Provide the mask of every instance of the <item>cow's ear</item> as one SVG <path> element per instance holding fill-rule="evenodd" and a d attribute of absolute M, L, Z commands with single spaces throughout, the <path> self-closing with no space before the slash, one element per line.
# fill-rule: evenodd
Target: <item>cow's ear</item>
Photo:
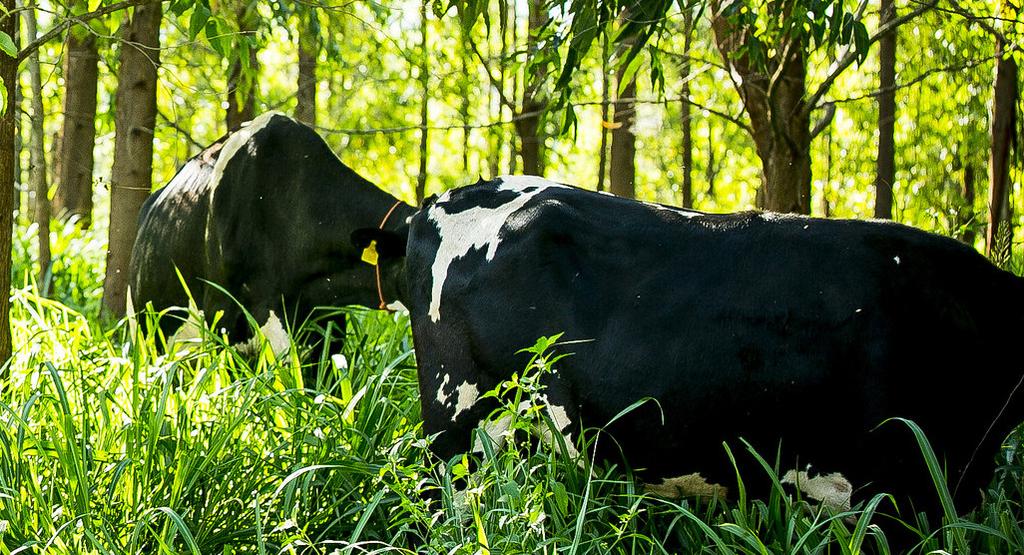
<path fill-rule="evenodd" d="M 406 251 L 407 233 L 397 233 L 392 231 L 375 228 L 362 228 L 354 231 L 351 236 L 352 243 L 358 250 L 364 253 L 364 259 L 373 259 L 373 253 L 381 259 L 397 258 L 405 256 Z"/>

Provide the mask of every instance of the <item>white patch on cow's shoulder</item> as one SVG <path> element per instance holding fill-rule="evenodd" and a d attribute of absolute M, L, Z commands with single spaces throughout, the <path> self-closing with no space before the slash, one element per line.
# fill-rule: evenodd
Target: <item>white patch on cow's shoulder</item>
<path fill-rule="evenodd" d="M 278 111 L 267 112 L 248 122 L 242 124 L 241 128 L 228 137 L 221 150 L 214 166 L 210 181 L 210 189 L 215 189 L 222 178 L 227 164 L 241 148 L 249 142 L 253 135 L 266 126 L 275 115 L 283 115 Z"/>
<path fill-rule="evenodd" d="M 439 387 L 436 395 L 436 399 L 439 404 L 446 407 L 449 396 L 444 390 L 450 378 L 450 375 L 446 374 L 443 379 Z"/>
<path fill-rule="evenodd" d="M 645 491 L 659 496 L 668 498 L 695 497 L 712 498 L 717 497 L 724 500 L 728 494 L 728 488 L 719 484 L 709 483 L 697 472 L 682 476 L 663 479 L 661 484 L 645 484 Z"/>
<path fill-rule="evenodd" d="M 806 471 L 789 470 L 781 479 L 781 483 L 794 485 L 807 496 L 836 511 L 845 511 L 850 509 L 851 503 L 852 485 L 846 478 L 839 473 L 833 473 L 826 475 L 819 475 L 811 478 Z"/>
<path fill-rule="evenodd" d="M 479 391 L 476 384 L 471 384 L 467 381 L 459 385 L 456 391 L 456 399 L 455 412 L 452 418 L 453 422 L 463 412 L 470 409 L 476 403 L 479 398 Z"/>
<path fill-rule="evenodd" d="M 505 204 L 491 208 L 477 207 L 451 214 L 444 209 L 451 196 L 446 192 L 427 211 L 428 219 L 436 225 L 440 236 L 440 242 L 432 267 L 432 285 L 429 315 L 433 322 L 439 321 L 441 294 L 450 264 L 456 259 L 466 256 L 471 249 L 486 249 L 486 261 L 493 260 L 500 241 L 499 235 L 509 216 L 522 208 L 535 196 L 545 190 L 553 187 L 566 188 L 567 186 L 533 176 L 515 176 L 511 177 L 499 177 L 498 191 L 511 191 L 519 195 Z"/>

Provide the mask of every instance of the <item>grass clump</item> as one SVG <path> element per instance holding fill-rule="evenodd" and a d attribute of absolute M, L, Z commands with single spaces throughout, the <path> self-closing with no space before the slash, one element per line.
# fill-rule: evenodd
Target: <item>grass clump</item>
<path fill-rule="evenodd" d="M 882 494 L 845 513 L 831 514 L 798 498 L 779 484 L 778 468 L 738 441 L 730 442 L 732 457 L 753 457 L 773 485 L 766 499 L 750 498 L 742 487 L 734 500 L 664 499 L 649 494 L 620 466 L 567 456 L 557 433 L 550 442 L 536 442 L 536 431 L 553 429 L 539 399 L 543 374 L 559 363 L 552 350 L 557 338 L 542 339 L 531 349 L 532 364 L 493 392 L 503 407 L 492 417 L 509 423 L 503 446 L 481 437 L 483 452 L 438 462 L 421 431 L 413 349 L 406 316 L 350 310 L 348 335 L 340 354 L 321 349 L 277 358 L 267 346 L 245 357 L 208 329 L 197 342 L 179 344 L 166 353 L 134 318 L 106 330 L 63 303 L 39 297 L 28 287 L 15 292 L 13 319 L 17 352 L 10 364 L 0 407 L 0 554 L 17 553 L 324 553 L 888 553 L 892 534 L 912 529 L 913 551 L 1012 553 L 1024 547 L 1019 460 L 999 468 L 999 485 L 979 510 L 964 520 L 953 512 L 942 527 L 905 516 L 906 524 L 879 516 L 893 507 Z M 584 439 L 602 441 L 599 432 Z"/>

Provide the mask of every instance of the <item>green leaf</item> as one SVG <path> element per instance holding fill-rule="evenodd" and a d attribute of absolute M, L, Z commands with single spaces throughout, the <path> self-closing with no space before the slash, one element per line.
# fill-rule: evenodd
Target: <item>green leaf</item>
<path fill-rule="evenodd" d="M 213 16 L 205 25 L 205 33 L 208 41 L 211 46 L 217 53 L 223 57 L 226 57 L 227 53 L 227 49 L 225 43 L 224 35 L 221 31 L 221 26 L 219 20 Z"/>
<path fill-rule="evenodd" d="M 6 32 L 0 31 L 0 51 L 2 51 L 12 58 L 17 57 L 18 51 L 10 35 L 9 36 Z"/>
<path fill-rule="evenodd" d="M 854 44 L 858 57 L 858 64 L 863 62 L 867 57 L 870 50 L 870 39 L 866 27 L 863 22 L 859 21 L 854 23 L 853 30 L 853 36 Z"/>
<path fill-rule="evenodd" d="M 6 112 L 8 90 L 5 83 L 0 79 L 0 117 Z"/>
<path fill-rule="evenodd" d="M 189 23 L 189 34 L 190 40 L 194 40 L 205 27 L 210 18 L 211 14 L 210 10 L 201 3 L 197 3 L 191 15 Z"/>

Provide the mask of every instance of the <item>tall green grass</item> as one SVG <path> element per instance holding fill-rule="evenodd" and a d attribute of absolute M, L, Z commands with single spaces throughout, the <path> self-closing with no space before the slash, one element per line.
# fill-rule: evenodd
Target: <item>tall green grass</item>
<path fill-rule="evenodd" d="M 347 340 L 340 356 L 314 351 L 277 359 L 267 347 L 256 356 L 242 356 L 214 334 L 165 354 L 137 322 L 129 319 L 106 331 L 68 307 L 22 288 L 14 296 L 16 351 L 0 407 L 0 553 L 557 553 L 890 553 L 888 537 L 901 524 L 877 515 L 890 501 L 881 494 L 849 512 L 834 514 L 799 499 L 779 485 L 777 468 L 738 440 L 729 444 L 731 457 L 753 457 L 774 485 L 767 499 L 752 498 L 743 490 L 731 501 L 669 500 L 649 495 L 619 467 L 568 459 L 559 448 L 532 441 L 527 433 L 512 433 L 503 448 L 483 440 L 484 453 L 441 462 L 431 457 L 421 431 L 412 344 L 405 316 L 352 310 Z M 918 551 L 1013 553 L 1022 551 L 1019 469 L 1008 465 L 999 470 L 1005 484 L 968 520 L 959 519 L 952 508 L 945 527 L 921 525 L 910 516 L 908 526 L 920 529 Z M 496 390 L 514 430 L 528 431 L 550 424 L 533 400 L 541 387 L 538 373 L 558 364 L 548 341 L 534 347 L 539 361 Z M 303 384 L 304 365 L 312 365 L 317 383 Z"/>

